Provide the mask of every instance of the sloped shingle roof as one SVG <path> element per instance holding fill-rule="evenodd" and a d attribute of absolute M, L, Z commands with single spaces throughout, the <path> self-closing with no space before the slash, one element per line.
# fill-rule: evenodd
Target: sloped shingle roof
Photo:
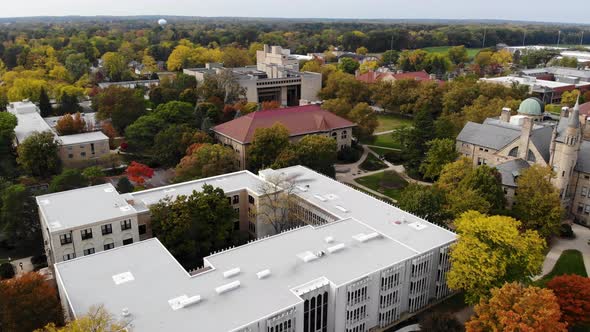
<path fill-rule="evenodd" d="M 233 139 L 242 143 L 251 143 L 256 129 L 270 127 L 276 123 L 280 123 L 288 129 L 291 136 L 297 136 L 310 133 L 323 132 L 340 128 L 353 127 L 355 124 L 328 111 L 323 110 L 317 105 L 307 105 L 273 110 L 267 110 L 254 112 L 214 127 L 213 131 Z"/>
<path fill-rule="evenodd" d="M 497 169 L 501 175 L 502 179 L 502 184 L 506 186 L 516 187 L 516 178 L 521 174 L 523 169 L 529 168 L 531 166 L 527 162 L 520 158 L 505 162 L 496 166 L 496 170 Z"/>

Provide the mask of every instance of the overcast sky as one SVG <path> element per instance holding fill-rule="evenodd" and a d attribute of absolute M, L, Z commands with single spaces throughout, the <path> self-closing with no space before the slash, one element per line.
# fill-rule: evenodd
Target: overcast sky
<path fill-rule="evenodd" d="M 432 18 L 455 19 L 501 19 L 537 21 L 583 23 L 590 23 L 588 12 L 588 0 L 570 0 L 566 2 L 551 0 L 362 0 L 209 0 L 16 0 L 0 0 L 0 17 L 82 15 L 86 16 L 101 15 L 154 15 L 219 16 L 329 18 Z"/>

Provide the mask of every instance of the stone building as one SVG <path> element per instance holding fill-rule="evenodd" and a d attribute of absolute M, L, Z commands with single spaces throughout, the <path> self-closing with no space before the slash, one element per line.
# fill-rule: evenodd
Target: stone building
<path fill-rule="evenodd" d="M 552 167 L 556 176 L 552 181 L 559 191 L 562 205 L 573 219 L 590 227 L 590 141 L 583 140 L 583 129 L 586 123 L 586 117 L 580 114 L 580 107 L 578 103 L 571 109 L 564 107 L 559 117 L 553 118 L 543 113 L 543 106 L 541 101 L 535 98 L 531 98 L 522 102 L 516 116 L 512 116 L 510 109 L 504 107 L 499 118 L 488 118 L 481 124 L 468 122 L 456 139 L 456 149 L 463 156 L 472 160 L 474 165 L 486 165 L 497 168 L 502 176 L 502 181 L 509 207 L 513 205 L 516 186 L 516 180 L 523 170 L 534 164 Z"/>

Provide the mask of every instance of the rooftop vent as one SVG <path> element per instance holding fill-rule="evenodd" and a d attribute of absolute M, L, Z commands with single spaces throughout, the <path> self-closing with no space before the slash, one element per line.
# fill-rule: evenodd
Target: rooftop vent
<path fill-rule="evenodd" d="M 334 194 L 329 194 L 325 195 L 326 198 L 330 200 L 333 200 L 338 198 L 338 196 Z"/>
<path fill-rule="evenodd" d="M 379 237 L 380 237 L 380 234 L 376 232 L 375 232 L 367 234 L 361 233 L 353 236 L 353 239 L 358 240 L 356 241 L 361 242 L 363 243 Z"/>
<path fill-rule="evenodd" d="M 263 279 L 269 276 L 270 276 L 271 272 L 269 269 L 265 269 L 265 270 L 260 271 L 256 273 L 258 279 Z"/>
<path fill-rule="evenodd" d="M 428 227 L 424 224 L 420 222 L 415 222 L 407 225 L 417 230 L 422 230 Z"/>
<path fill-rule="evenodd" d="M 122 311 L 121 315 L 124 317 L 128 317 L 130 314 L 129 309 L 127 308 L 123 308 Z"/>
<path fill-rule="evenodd" d="M 307 263 L 312 261 L 318 259 L 318 256 L 317 256 L 313 253 L 311 251 L 307 251 L 297 255 L 300 259 Z"/>
<path fill-rule="evenodd" d="M 315 196 L 314 194 L 314 197 L 323 202 L 327 201 L 325 200 L 327 199 L 321 196 L 316 194 Z"/>
<path fill-rule="evenodd" d="M 345 244 L 344 243 L 340 243 L 340 244 L 335 245 L 328 248 L 327 249 L 329 253 L 334 253 L 339 251 L 345 248 Z"/>
<path fill-rule="evenodd" d="M 220 295 L 227 292 L 231 291 L 240 287 L 240 281 L 238 280 L 215 288 L 215 291 Z"/>
<path fill-rule="evenodd" d="M 339 210 L 346 213 L 349 211 L 347 209 L 339 205 L 334 206 Z"/>
<path fill-rule="evenodd" d="M 334 242 L 334 238 L 332 236 L 328 236 L 324 239 L 326 243 L 330 243 Z"/>
<path fill-rule="evenodd" d="M 123 206 L 119 208 L 122 212 L 130 211 L 131 209 L 131 207 L 127 205 L 128 206 Z"/>
<path fill-rule="evenodd" d="M 239 267 L 237 267 L 232 269 L 231 269 L 224 272 L 223 274 L 224 278 L 230 278 L 239 274 L 241 271 Z"/>
<path fill-rule="evenodd" d="M 131 272 L 125 272 L 115 275 L 113 275 L 112 278 L 116 285 L 118 285 L 132 281 L 134 281 L 134 277 Z"/>
<path fill-rule="evenodd" d="M 201 300 L 201 296 L 197 295 L 190 297 L 186 295 L 182 295 L 178 297 L 170 300 L 168 302 L 172 309 L 175 311 L 179 309 L 184 308 L 189 306 L 200 302 Z"/>

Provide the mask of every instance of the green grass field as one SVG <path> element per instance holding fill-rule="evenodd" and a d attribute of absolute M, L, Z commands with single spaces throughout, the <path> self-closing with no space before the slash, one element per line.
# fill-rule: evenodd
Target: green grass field
<path fill-rule="evenodd" d="M 432 47 L 424 48 L 425 51 L 432 53 L 442 53 L 446 54 L 452 46 L 440 46 L 436 47 Z M 470 59 L 473 59 L 481 49 L 482 48 L 467 48 L 467 52 Z"/>
<path fill-rule="evenodd" d="M 359 186 L 350 183 L 346 183 L 347 185 L 352 187 L 358 190 L 371 196 L 375 197 L 376 195 L 364 189 Z M 378 197 L 378 199 L 382 199 L 387 201 L 393 204 L 394 202 L 393 200 L 383 197 Z"/>
<path fill-rule="evenodd" d="M 412 118 L 399 115 L 391 114 L 381 114 L 377 115 L 378 121 L 378 126 L 375 130 L 376 133 L 381 132 L 398 129 L 405 125 L 412 125 L 413 120 Z"/>
<path fill-rule="evenodd" d="M 368 154 L 367 158 L 359 165 L 360 168 L 366 171 L 375 171 L 387 168 L 387 165 L 372 154 Z"/>
<path fill-rule="evenodd" d="M 560 256 L 551 272 L 546 275 L 542 278 L 535 282 L 538 286 L 545 286 L 547 282 L 548 282 L 555 277 L 566 274 L 574 274 L 582 276 L 587 278 L 587 275 L 582 255 L 580 251 L 576 250 L 565 250 Z"/>
<path fill-rule="evenodd" d="M 400 149 L 401 147 L 399 143 L 393 138 L 392 134 L 387 134 L 383 135 L 379 135 L 375 136 L 373 141 L 361 141 L 362 144 L 366 144 L 371 145 L 383 147 L 395 149 Z"/>
<path fill-rule="evenodd" d="M 398 200 L 400 196 L 402 190 L 409 184 L 394 171 L 386 171 L 375 174 L 355 179 L 355 181 L 362 185 L 385 195 L 395 200 Z"/>

